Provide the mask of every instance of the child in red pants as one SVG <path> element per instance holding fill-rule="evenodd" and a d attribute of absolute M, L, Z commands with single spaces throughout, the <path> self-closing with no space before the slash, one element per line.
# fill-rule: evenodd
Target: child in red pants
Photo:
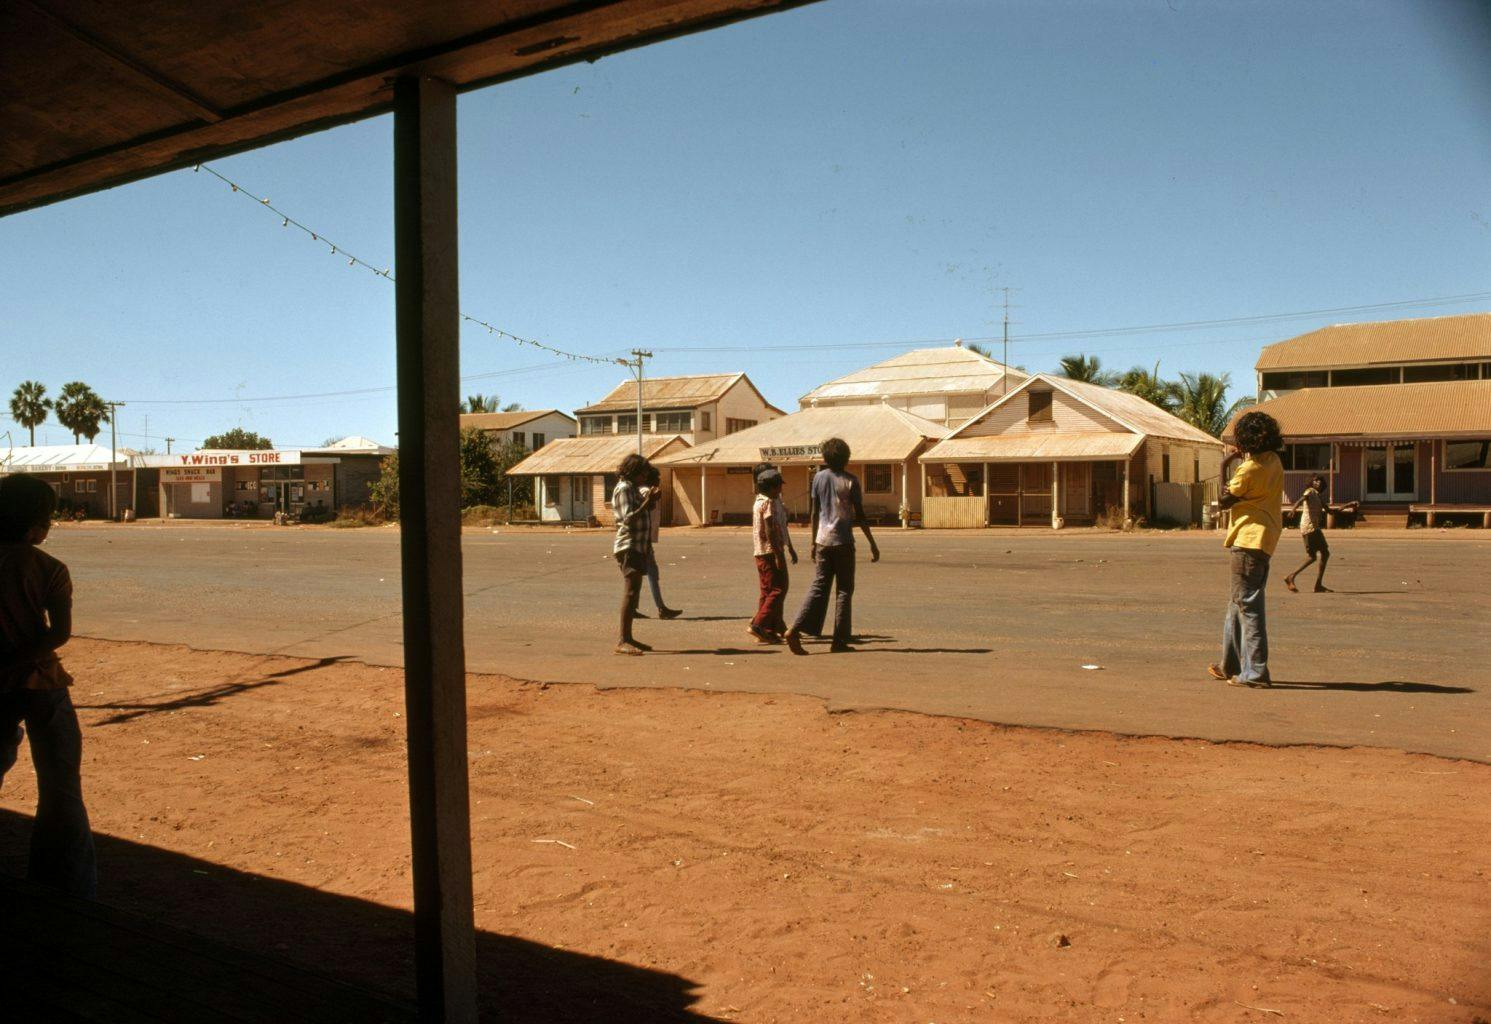
<path fill-rule="evenodd" d="M 787 510 L 780 497 L 783 487 L 783 479 L 779 470 L 766 462 L 756 466 L 755 479 L 756 495 L 752 516 L 755 561 L 760 585 L 758 612 L 747 629 L 759 644 L 781 643 L 786 627 L 783 612 L 788 585 L 787 557 L 796 565 L 797 554 L 791 542 L 787 521 Z"/>

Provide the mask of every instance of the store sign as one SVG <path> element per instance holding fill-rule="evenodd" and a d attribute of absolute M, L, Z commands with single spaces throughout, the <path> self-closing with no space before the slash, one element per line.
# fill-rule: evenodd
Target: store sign
<path fill-rule="evenodd" d="M 301 451 L 249 450 L 211 450 L 165 455 L 148 455 L 139 457 L 142 465 L 151 468 L 187 468 L 210 467 L 296 465 L 302 464 Z"/>
<path fill-rule="evenodd" d="M 201 484 L 216 483 L 221 481 L 221 469 L 216 467 L 208 468 L 168 468 L 161 469 L 160 478 L 162 483 L 179 484 Z"/>
<path fill-rule="evenodd" d="M 765 447 L 759 449 L 761 460 L 766 461 L 817 460 L 822 458 L 821 444 L 805 445 Z"/>

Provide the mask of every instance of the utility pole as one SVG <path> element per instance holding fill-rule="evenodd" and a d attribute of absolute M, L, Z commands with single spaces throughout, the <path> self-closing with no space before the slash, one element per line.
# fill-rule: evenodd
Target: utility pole
<path fill-rule="evenodd" d="M 104 403 L 110 408 L 111 446 L 110 477 L 110 493 L 109 497 L 110 515 L 111 520 L 117 520 L 118 516 L 117 503 L 117 409 L 123 407 L 125 403 L 112 401 Z"/>
<path fill-rule="evenodd" d="M 1007 286 L 995 289 L 1004 293 L 1003 308 L 1003 344 L 1002 361 L 1005 368 L 1001 378 L 1002 394 L 1008 394 L 1008 372 L 1009 366 L 1008 351 L 1010 318 L 1009 320 L 1010 300 L 1010 291 L 1015 290 Z"/>
<path fill-rule="evenodd" d="M 175 440 L 175 438 L 169 436 L 165 438 L 166 446 L 166 454 L 172 454 L 172 445 Z"/>
<path fill-rule="evenodd" d="M 636 416 L 637 438 L 637 449 L 639 455 L 644 454 L 643 398 L 644 360 L 653 357 L 653 352 L 638 349 L 631 350 L 632 359 L 617 359 L 618 364 L 627 366 L 635 376 L 637 384 L 637 409 Z"/>

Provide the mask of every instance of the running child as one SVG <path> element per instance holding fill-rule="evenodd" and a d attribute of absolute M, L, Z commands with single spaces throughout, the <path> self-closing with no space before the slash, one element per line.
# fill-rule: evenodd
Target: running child
<path fill-rule="evenodd" d="M 1310 484 L 1292 506 L 1292 510 L 1300 513 L 1299 524 L 1307 556 L 1307 561 L 1284 578 L 1284 583 L 1290 592 L 1298 593 L 1295 580 L 1300 573 L 1319 560 L 1317 578 L 1313 590 L 1317 593 L 1330 593 L 1330 589 L 1324 586 L 1323 580 L 1330 555 L 1330 551 L 1325 535 L 1327 512 L 1353 512 L 1358 503 L 1353 502 L 1339 507 L 1327 505 L 1323 497 L 1325 478 L 1317 474 L 1311 478 Z"/>

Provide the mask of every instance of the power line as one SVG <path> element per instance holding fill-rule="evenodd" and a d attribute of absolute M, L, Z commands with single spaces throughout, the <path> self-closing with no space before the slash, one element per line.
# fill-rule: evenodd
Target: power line
<path fill-rule="evenodd" d="M 1144 325 L 1023 334 L 1009 338 L 1011 344 L 1025 344 L 1038 341 L 1073 340 L 1189 330 L 1215 329 L 1236 326 L 1253 326 L 1330 315 L 1367 312 L 1396 308 L 1441 306 L 1467 302 L 1491 300 L 1491 291 L 1457 295 L 1239 317 Z M 779 345 L 704 346 L 659 346 L 654 350 L 668 353 L 699 352 L 819 351 L 920 346 L 951 345 L 957 338 L 927 338 L 838 343 Z M 1002 341 L 1002 336 L 964 337 L 965 342 L 993 343 Z M 1182 347 L 1207 344 L 1207 341 L 1193 341 L 1165 347 Z"/>
<path fill-rule="evenodd" d="M 298 229 L 314 242 L 327 245 L 330 255 L 347 257 L 349 266 L 360 267 L 391 282 L 396 280 L 388 267 L 380 268 L 353 254 L 272 204 L 270 198 L 257 195 L 207 164 L 196 164 L 193 171 L 205 171 L 229 186 L 232 192 L 253 200 L 260 206 L 281 218 L 283 227 Z M 570 352 L 531 338 L 516 335 L 489 322 L 462 312 L 459 316 L 462 320 L 486 329 L 489 334 L 507 339 L 521 346 L 533 347 L 566 359 L 600 364 L 615 363 L 616 359 Z"/>

